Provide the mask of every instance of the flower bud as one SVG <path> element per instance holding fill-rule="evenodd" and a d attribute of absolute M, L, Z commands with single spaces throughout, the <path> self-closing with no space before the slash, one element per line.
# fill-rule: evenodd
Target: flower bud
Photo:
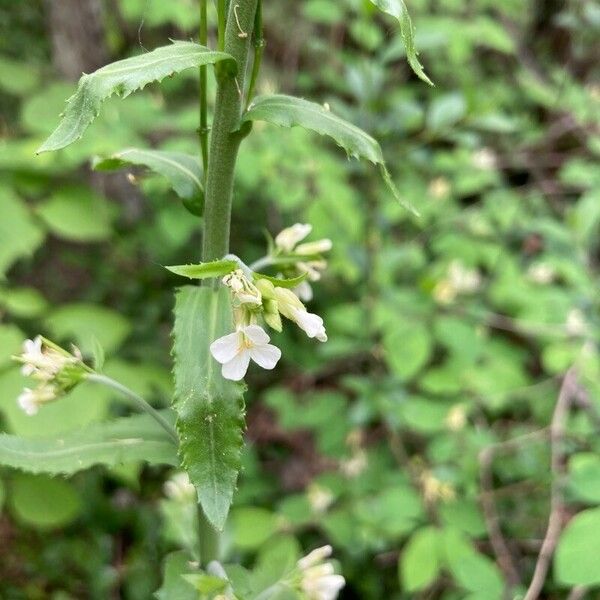
<path fill-rule="evenodd" d="M 302 224 L 298 223 L 281 231 L 275 238 L 275 246 L 281 251 L 285 253 L 290 253 L 299 242 L 309 235 L 312 230 L 312 226 L 309 224 Z"/>
<path fill-rule="evenodd" d="M 332 241 L 329 239 L 323 239 L 312 242 L 304 243 L 297 246 L 294 250 L 295 254 L 302 255 L 312 255 L 321 254 L 330 251 L 332 248 Z"/>

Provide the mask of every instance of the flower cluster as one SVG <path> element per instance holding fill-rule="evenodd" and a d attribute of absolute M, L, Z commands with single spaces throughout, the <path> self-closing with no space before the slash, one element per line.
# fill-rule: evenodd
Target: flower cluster
<path fill-rule="evenodd" d="M 327 262 L 322 255 L 332 249 L 332 241 L 328 239 L 323 239 L 312 242 L 301 243 L 312 231 L 312 225 L 298 223 L 278 233 L 274 241 L 274 247 L 272 255 L 273 263 L 279 265 L 280 272 L 286 277 L 294 277 L 306 274 L 306 280 L 300 283 L 295 290 L 300 298 L 305 301 L 312 301 L 313 294 L 310 282 L 320 281 L 322 271 L 327 268 Z"/>
<path fill-rule="evenodd" d="M 279 277 L 270 277 L 256 273 L 246 267 L 237 269 L 223 277 L 222 282 L 230 291 L 235 325 L 235 331 L 216 340 L 210 346 L 211 355 L 222 365 L 222 374 L 224 378 L 236 381 L 243 379 L 251 361 L 268 370 L 273 369 L 281 357 L 281 350 L 270 343 L 270 338 L 260 323 L 264 322 L 270 328 L 278 332 L 283 331 L 282 316 L 296 324 L 309 338 L 324 342 L 328 340 L 323 320 L 320 316 L 309 312 L 299 297 L 312 296 L 312 290 L 300 287 L 308 280 L 315 281 L 319 279 L 326 265 L 320 254 L 331 249 L 331 240 L 325 240 L 299 244 L 311 231 L 311 225 L 296 224 L 280 233 L 275 239 L 272 253 L 260 263 L 277 267 Z M 292 290 L 294 279 L 305 278 Z"/>
<path fill-rule="evenodd" d="M 28 415 L 35 415 L 41 406 L 58 398 L 74 388 L 90 370 L 83 362 L 80 351 L 75 347 L 72 354 L 40 336 L 38 336 L 32 340 L 26 340 L 23 345 L 22 353 L 12 358 L 22 364 L 21 371 L 23 375 L 30 377 L 39 383 L 35 388 L 26 387 L 17 399 L 20 408 Z"/>
<path fill-rule="evenodd" d="M 296 586 L 304 595 L 307 600 L 335 600 L 345 584 L 345 580 L 343 576 L 335 573 L 334 567 L 332 563 L 324 560 L 331 556 L 332 552 L 332 547 L 327 545 L 314 550 L 304 557 L 299 560 L 297 564 L 297 572 L 299 575 Z"/>

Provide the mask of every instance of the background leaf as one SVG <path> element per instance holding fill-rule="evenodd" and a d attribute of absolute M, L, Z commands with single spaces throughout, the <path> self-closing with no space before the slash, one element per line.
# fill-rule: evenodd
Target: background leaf
<path fill-rule="evenodd" d="M 221 375 L 220 366 L 210 354 L 209 345 L 216 339 L 233 331 L 229 291 L 221 286 L 217 291 L 207 287 L 184 287 L 178 291 L 176 299 L 174 336 L 175 408 L 178 414 L 177 427 L 181 438 L 180 453 L 183 464 L 198 492 L 198 498 L 209 521 L 218 529 L 223 528 L 231 503 L 241 463 L 240 456 L 244 423 L 244 407 L 242 395 L 242 385 L 226 380 Z"/>

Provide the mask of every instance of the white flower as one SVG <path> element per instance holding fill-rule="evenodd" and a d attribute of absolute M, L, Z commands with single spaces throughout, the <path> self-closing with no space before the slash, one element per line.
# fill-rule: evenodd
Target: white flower
<path fill-rule="evenodd" d="M 298 243 L 310 234 L 312 230 L 312 225 L 308 224 L 302 224 L 298 223 L 281 231 L 275 238 L 275 246 L 281 251 L 287 253 L 291 252 Z"/>
<path fill-rule="evenodd" d="M 54 378 L 57 374 L 67 363 L 76 362 L 81 358 L 65 356 L 55 350 L 44 345 L 44 341 L 42 336 L 38 336 L 32 340 L 27 339 L 24 343 L 21 355 L 14 358 L 23 364 L 21 371 L 24 376 L 31 376 L 39 380 L 48 381 Z"/>
<path fill-rule="evenodd" d="M 27 415 L 32 416 L 36 414 L 43 403 L 56 399 L 57 395 L 56 390 L 51 386 L 47 385 L 43 385 L 35 389 L 25 388 L 16 400 L 19 406 Z"/>
<path fill-rule="evenodd" d="M 448 272 L 449 280 L 453 288 L 460 293 L 471 293 L 477 291 L 481 283 L 481 277 L 477 269 L 467 269 L 459 260 L 453 260 L 450 265 Z"/>
<path fill-rule="evenodd" d="M 241 304 L 250 304 L 260 306 L 262 302 L 262 297 L 260 292 L 252 282 L 246 277 L 241 269 L 237 269 L 223 278 L 222 283 L 228 287 L 229 287 L 237 301 Z"/>
<path fill-rule="evenodd" d="M 249 325 L 216 340 L 211 344 L 210 349 L 212 356 L 222 365 L 222 374 L 224 378 L 236 381 L 242 380 L 247 371 L 251 359 L 265 369 L 273 369 L 281 357 L 280 349 L 268 343 L 270 339 L 268 335 L 259 325 Z"/>
<path fill-rule="evenodd" d="M 305 593 L 307 600 L 335 600 L 345 584 L 345 580 L 343 576 L 335 574 L 333 564 L 329 562 L 323 562 L 325 558 L 331 557 L 332 550 L 331 546 L 324 546 L 314 550 L 298 561 L 297 565 L 301 572 L 300 589 Z"/>

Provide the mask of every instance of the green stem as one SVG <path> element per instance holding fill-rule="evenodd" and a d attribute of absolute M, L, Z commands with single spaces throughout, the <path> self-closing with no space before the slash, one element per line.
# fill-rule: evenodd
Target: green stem
<path fill-rule="evenodd" d="M 223 52 L 225 45 L 225 33 L 227 18 L 227 9 L 226 0 L 218 0 L 217 13 L 218 11 L 218 50 Z"/>
<path fill-rule="evenodd" d="M 207 108 L 207 65 L 199 66 L 199 102 L 200 124 L 199 135 L 201 156 L 202 160 L 204 177 L 206 177 L 208 166 L 208 131 Z M 207 9 L 207 0 L 200 0 L 200 12 L 199 43 L 204 46 L 207 46 L 208 36 Z"/>
<path fill-rule="evenodd" d="M 256 9 L 258 0 L 231 0 L 225 33 L 224 51 L 235 57 L 238 69 L 236 78 L 227 74 L 224 69 L 216 69 L 218 84 L 217 95 L 212 130 L 205 196 L 204 233 L 202 255 L 202 260 L 206 262 L 223 257 L 229 251 L 230 224 L 234 179 L 234 173 L 238 150 L 243 136 L 239 130 L 248 59 Z"/>
<path fill-rule="evenodd" d="M 219 36 L 222 40 L 223 50 L 233 56 L 237 64 L 237 77 L 230 75 L 223 69 L 215 68 L 218 87 L 211 136 L 209 159 L 206 174 L 204 225 L 202 260 L 206 262 L 220 258 L 227 254 L 229 249 L 230 226 L 235 167 L 239 146 L 244 136 L 238 131 L 243 107 L 243 93 L 255 14 L 258 0 L 230 0 L 229 11 L 225 26 L 224 15 L 225 2 L 219 1 L 218 5 L 219 17 Z M 198 537 L 201 563 L 204 567 L 211 561 L 219 558 L 219 546 L 220 536 L 207 519 L 200 504 L 198 510 Z"/>
<path fill-rule="evenodd" d="M 255 89 L 262 62 L 264 51 L 266 44 L 263 35 L 262 12 L 262 0 L 258 0 L 258 3 L 255 17 L 254 32 L 254 39 L 253 43 L 254 47 L 254 57 L 251 75 L 247 93 L 246 108 L 248 107 L 254 97 Z"/>
<path fill-rule="evenodd" d="M 220 534 L 209 522 L 199 502 L 197 507 L 198 521 L 198 547 L 200 564 L 205 568 L 212 560 L 219 560 L 220 556 Z"/>
<path fill-rule="evenodd" d="M 111 388 L 119 393 L 131 402 L 134 407 L 139 409 L 146 413 L 151 417 L 166 431 L 177 446 L 179 445 L 179 440 L 177 432 L 171 424 L 156 410 L 145 400 L 134 392 L 120 383 L 104 375 L 93 373 L 86 376 L 86 380 L 95 383 Z"/>

